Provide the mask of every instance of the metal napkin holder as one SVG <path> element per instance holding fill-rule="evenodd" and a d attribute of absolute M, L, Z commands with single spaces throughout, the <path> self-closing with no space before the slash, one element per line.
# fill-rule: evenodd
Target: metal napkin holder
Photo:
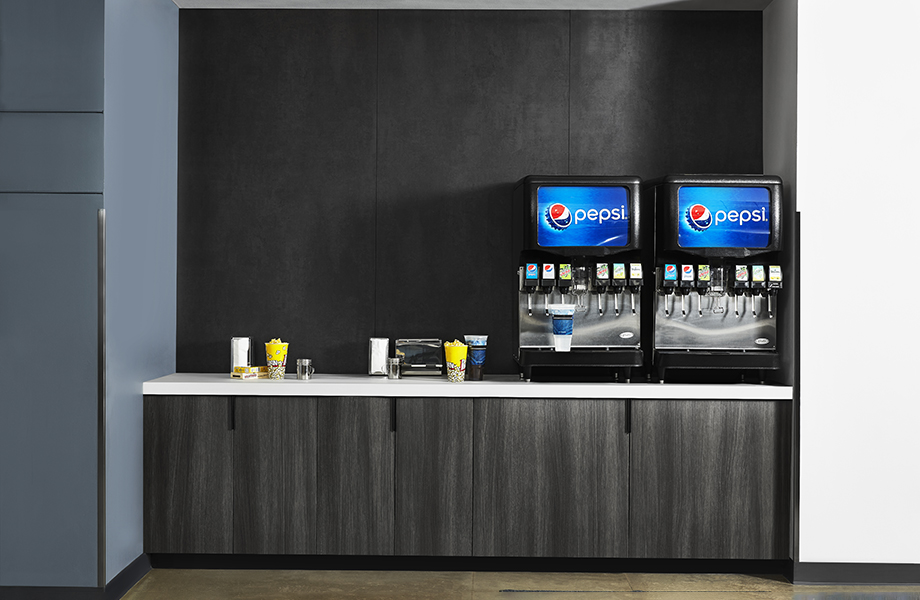
<path fill-rule="evenodd" d="M 441 376 L 443 367 L 443 358 L 442 340 L 427 338 L 425 339 L 397 339 L 395 343 L 395 354 L 401 361 L 401 372 L 402 376 L 418 375 Z"/>

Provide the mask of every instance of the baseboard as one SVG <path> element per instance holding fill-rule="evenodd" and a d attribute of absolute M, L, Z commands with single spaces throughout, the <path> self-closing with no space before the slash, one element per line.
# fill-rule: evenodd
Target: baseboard
<path fill-rule="evenodd" d="M 61 587 L 39 586 L 0 586 L 0 597 L 4 600 L 120 600 L 151 568 L 150 558 L 146 554 L 142 554 L 111 580 L 104 588 L 96 587 Z"/>
<path fill-rule="evenodd" d="M 141 554 L 106 584 L 103 596 L 104 600 L 119 600 L 139 581 L 151 570 L 151 564 L 150 557 L 146 554 Z"/>
<path fill-rule="evenodd" d="M 359 556 L 291 555 L 215 554 L 150 554 L 152 568 L 230 569 L 358 570 L 476 571 L 575 572 L 735 573 L 752 574 L 778 574 L 790 579 L 792 575 L 792 560 L 692 559 L 568 558 L 421 556 Z"/>
<path fill-rule="evenodd" d="M 94 587 L 23 586 L 0 586 L 0 597 L 4 600 L 103 600 L 103 589 Z"/>
<path fill-rule="evenodd" d="M 793 568 L 793 583 L 798 584 L 864 584 L 868 585 L 901 584 L 920 584 L 920 564 L 859 563 L 809 563 L 797 562 Z"/>

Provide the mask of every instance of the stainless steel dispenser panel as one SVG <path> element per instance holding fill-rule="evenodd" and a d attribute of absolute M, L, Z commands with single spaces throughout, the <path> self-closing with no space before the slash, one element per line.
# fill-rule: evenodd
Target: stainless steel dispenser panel
<path fill-rule="evenodd" d="M 574 315 L 572 349 L 640 348 L 640 293 L 635 296 L 636 314 L 632 313 L 629 292 L 624 292 L 620 294 L 620 315 L 615 314 L 612 294 L 607 294 L 604 314 L 598 314 L 598 294 L 585 294 L 584 299 L 588 309 L 584 312 L 576 311 Z M 519 294 L 519 347 L 524 348 L 553 348 L 552 317 L 544 315 L 544 298 L 551 303 L 561 303 L 561 295 L 554 291 L 548 298 L 539 293 L 533 295 L 533 316 L 527 316 L 527 294 Z M 574 295 L 568 294 L 566 300 L 574 305 Z"/>
<path fill-rule="evenodd" d="M 655 338 L 655 348 L 662 350 L 684 349 L 689 350 L 736 350 L 771 351 L 776 350 L 777 320 L 775 316 L 777 297 L 773 298 L 774 318 L 767 315 L 767 298 L 738 297 L 739 316 L 735 315 L 733 298 L 727 294 L 723 296 L 709 295 L 700 296 L 694 293 L 684 298 L 687 315 L 681 315 L 681 298 L 673 294 L 666 297 L 656 293 Z M 670 315 L 665 315 L 665 302 L 669 303 Z M 752 302 L 757 302 L 756 317 L 752 311 Z M 702 301 L 702 317 L 699 311 Z"/>

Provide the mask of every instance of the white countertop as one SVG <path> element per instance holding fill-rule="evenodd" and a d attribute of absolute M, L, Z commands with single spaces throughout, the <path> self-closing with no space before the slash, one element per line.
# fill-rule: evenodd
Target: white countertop
<path fill-rule="evenodd" d="M 416 376 L 393 381 L 381 376 L 355 375 L 317 374 L 310 380 L 297 380 L 295 374 L 288 374 L 283 381 L 231 379 L 229 374 L 207 373 L 177 373 L 143 383 L 143 395 L 283 396 L 444 397 L 567 398 L 690 399 L 786 400 L 792 400 L 792 387 L 749 384 L 689 384 L 526 382 L 513 375 L 486 375 L 484 380 L 449 383 L 446 376 L 438 377 Z"/>

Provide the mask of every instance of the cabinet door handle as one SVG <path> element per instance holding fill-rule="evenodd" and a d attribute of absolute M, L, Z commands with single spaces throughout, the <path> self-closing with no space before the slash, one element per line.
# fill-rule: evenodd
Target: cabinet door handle
<path fill-rule="evenodd" d="M 228 430 L 233 431 L 235 428 L 235 396 L 229 396 L 228 399 Z"/>
<path fill-rule="evenodd" d="M 630 399 L 626 399 L 625 404 L 625 433 L 630 435 L 631 431 L 631 418 L 632 414 L 631 401 Z"/>
<path fill-rule="evenodd" d="M 391 432 L 397 432 L 397 400 L 395 397 L 391 399 Z"/>

